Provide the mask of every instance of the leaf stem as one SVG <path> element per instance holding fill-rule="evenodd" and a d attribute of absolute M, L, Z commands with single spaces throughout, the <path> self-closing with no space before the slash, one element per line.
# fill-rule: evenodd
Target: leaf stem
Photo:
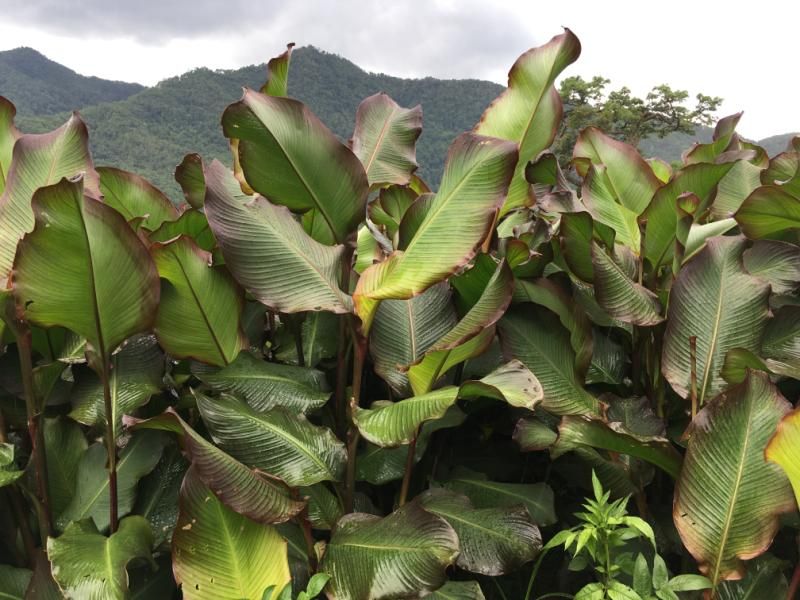
<path fill-rule="evenodd" d="M 110 534 L 116 533 L 118 525 L 118 503 L 117 480 L 117 464 L 115 430 L 115 414 L 110 389 L 110 364 L 109 357 L 103 355 L 102 362 L 101 377 L 102 381 L 106 424 L 106 432 L 107 464 L 109 476 L 109 498 L 110 520 Z"/>
<path fill-rule="evenodd" d="M 298 515 L 297 518 L 301 527 L 305 541 L 307 550 L 307 554 L 312 575 L 317 572 L 317 559 L 314 547 L 314 541 L 312 529 L 308 513 L 308 503 Z M 296 500 L 300 500 L 300 495 L 298 489 L 293 489 L 292 494 Z"/>
<path fill-rule="evenodd" d="M 360 437 L 359 432 L 353 421 L 353 410 L 360 405 L 360 399 L 362 384 L 364 363 L 366 359 L 367 345 L 367 340 L 354 331 L 353 335 L 354 341 L 353 347 L 354 357 L 352 387 L 352 395 L 348 412 L 348 430 L 347 437 L 348 441 L 347 450 L 346 484 L 345 491 L 345 514 L 353 512 L 353 506 L 355 482 L 355 467 L 358 442 Z"/>
<path fill-rule="evenodd" d="M 412 474 L 415 460 L 416 446 L 420 429 L 418 427 L 414 437 L 408 447 L 408 454 L 406 460 L 405 468 L 398 502 L 398 506 L 401 507 L 406 503 Z"/>
<path fill-rule="evenodd" d="M 798 590 L 800 590 L 800 559 L 795 567 L 791 581 L 789 587 L 786 600 L 796 600 L 798 594 Z"/>
<path fill-rule="evenodd" d="M 341 315 L 339 321 L 339 335 L 337 353 L 337 369 L 335 397 L 335 414 L 339 437 L 345 437 L 348 428 L 347 421 L 347 404 L 346 400 L 347 374 L 347 365 L 349 334 L 349 320 L 347 315 Z M 351 247 L 344 255 L 342 265 L 341 287 L 345 292 L 349 292 L 349 286 L 353 251 Z"/>
<path fill-rule="evenodd" d="M 539 570 L 542 561 L 549 550 L 549 548 L 544 548 L 541 552 L 535 563 L 530 576 L 524 600 L 530 600 L 531 594 L 533 589 L 533 585 Z"/>

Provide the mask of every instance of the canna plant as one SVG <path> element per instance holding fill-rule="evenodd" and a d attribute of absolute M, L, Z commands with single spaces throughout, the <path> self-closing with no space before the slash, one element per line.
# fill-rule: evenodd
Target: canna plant
<path fill-rule="evenodd" d="M 138 175 L 92 163 L 86 127 L 77 114 L 50 134 L 23 134 L 14 127 L 14 106 L 0 98 L 0 255 L 3 353 L 0 358 L 0 596 L 14 598 L 174 598 L 223 600 L 320 597 L 332 600 L 534 598 L 792 597 L 800 582 L 796 537 L 799 441 L 796 398 L 800 376 L 800 139 L 774 158 L 735 133 L 740 114 L 720 119 L 711 143 L 695 145 L 671 166 L 589 127 L 577 138 L 569 178 L 551 151 L 563 110 L 553 82 L 580 54 L 579 40 L 568 30 L 516 60 L 506 89 L 450 147 L 440 187 L 433 191 L 416 173 L 415 143 L 422 131 L 422 108 L 404 108 L 382 93 L 361 102 L 350 141 L 341 141 L 302 103 L 289 97 L 291 48 L 268 63 L 268 81 L 224 110 L 221 129 L 232 147 L 231 167 L 189 153 L 174 172 L 186 200 L 178 205 Z"/>

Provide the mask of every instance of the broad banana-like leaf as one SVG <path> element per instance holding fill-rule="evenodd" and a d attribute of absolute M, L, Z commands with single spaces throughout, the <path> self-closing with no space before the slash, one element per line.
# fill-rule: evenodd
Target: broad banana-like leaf
<path fill-rule="evenodd" d="M 681 473 L 676 486 L 673 515 L 676 526 L 684 544 L 700 565 L 700 569 L 715 586 L 725 579 L 738 579 L 745 573 L 742 561 L 758 556 L 768 548 L 779 527 L 778 515 L 795 508 L 795 502 L 789 482 L 779 466 L 765 461 L 764 451 L 780 420 L 792 408 L 764 374 L 752 371 L 744 383 L 728 389 L 708 403 L 697 415 L 687 432 L 688 447 Z"/>
<path fill-rule="evenodd" d="M 216 391 L 229 393 L 244 400 L 253 409 L 258 412 L 264 412 L 276 407 L 282 407 L 297 413 L 304 413 L 318 409 L 325 404 L 330 396 L 324 374 L 316 369 L 267 362 L 256 357 L 248 352 L 242 352 L 236 360 L 226 367 L 219 369 L 197 363 L 192 366 L 192 372 L 196 377 Z"/>
<path fill-rule="evenodd" d="M 68 598 L 79 598 L 89 600 L 123 600 L 129 597 L 127 565 L 135 559 L 145 559 L 155 568 L 151 553 L 153 536 L 147 521 L 139 516 L 130 516 L 120 521 L 118 530 L 109 537 L 101 534 L 91 520 L 85 520 L 70 524 L 59 538 L 48 538 L 47 553 L 53 565 L 52 569 L 53 577 Z"/>
<path fill-rule="evenodd" d="M 391 298 L 402 299 L 414 296 L 447 277 L 471 260 L 491 230 L 495 216 L 505 197 L 518 153 L 516 145 L 511 142 L 465 133 L 458 137 L 450 147 L 441 186 L 413 237 L 404 250 L 395 252 L 385 261 L 367 269 L 359 280 L 354 296 L 365 333 L 369 329 L 378 301 Z"/>
<path fill-rule="evenodd" d="M 197 404 L 203 419 L 216 444 L 223 450 L 246 465 L 283 480 L 292 487 L 312 485 L 323 480 L 340 481 L 347 457 L 344 446 L 328 428 L 314 425 L 307 420 L 304 415 L 294 413 L 282 408 L 274 408 L 265 412 L 257 412 L 240 400 L 225 394 L 213 399 L 196 392 Z"/>
<path fill-rule="evenodd" d="M 727 386 L 720 374 L 726 353 L 733 348 L 743 348 L 757 354 L 769 314 L 769 284 L 745 272 L 742 261 L 745 239 L 740 237 L 717 237 L 709 239 L 705 248 L 684 265 L 672 287 L 662 357 L 662 372 L 677 393 L 684 398 L 689 398 L 691 366 L 690 337 L 696 336 L 697 399 L 700 406 Z"/>
<path fill-rule="evenodd" d="M 183 161 L 175 168 L 174 178 L 181 188 L 184 196 L 189 205 L 196 209 L 201 209 L 204 203 L 206 188 L 205 189 L 204 167 L 202 159 L 199 154 L 191 153 L 184 156 Z"/>
<path fill-rule="evenodd" d="M 712 138 L 712 142 L 704 144 L 696 143 L 689 149 L 683 152 L 682 159 L 685 164 L 690 165 L 700 162 L 713 163 L 718 157 L 721 154 L 737 144 L 739 140 L 738 134 L 734 131 L 743 113 L 739 112 L 722 118 L 716 123 Z"/>
<path fill-rule="evenodd" d="M 637 213 L 622 204 L 618 201 L 604 165 L 590 165 L 587 175 L 583 183 L 581 200 L 595 221 L 602 223 L 614 229 L 617 241 L 625 245 L 638 256 L 641 249 L 641 234 L 639 226 Z"/>
<path fill-rule="evenodd" d="M 435 591 L 427 597 L 430 600 L 486 600 L 482 592 L 480 585 L 474 581 L 449 581 L 440 588 Z"/>
<path fill-rule="evenodd" d="M 747 160 L 741 159 L 733 162 L 733 166 L 719 182 L 711 209 L 711 218 L 717 220 L 731 217 L 738 210 L 749 195 L 762 184 L 761 179 L 763 168 Z"/>
<path fill-rule="evenodd" d="M 47 475 L 51 510 L 54 515 L 60 515 L 72 501 L 75 491 L 78 476 L 80 459 L 86 451 L 88 444 L 82 430 L 78 424 L 66 418 L 44 419 L 44 445 L 47 462 Z"/>
<path fill-rule="evenodd" d="M 412 206 L 418 197 L 417 193 L 409 186 L 392 185 L 380 189 L 377 199 L 369 203 L 367 209 L 370 219 L 377 225 L 384 227 L 387 237 L 395 242 L 395 246 L 397 246 L 399 227 L 407 210 Z"/>
<path fill-rule="evenodd" d="M 404 396 L 409 395 L 408 375 L 403 371 L 407 366 L 416 362 L 440 339 L 448 334 L 456 323 L 456 316 L 452 305 L 449 287 L 445 282 L 433 286 L 421 294 L 406 300 L 385 300 L 378 307 L 370 334 L 370 349 L 374 364 L 375 371 L 391 385 L 394 391 Z"/>
<path fill-rule="evenodd" d="M 243 195 L 235 178 L 221 163 L 215 161 L 205 171 L 207 190 L 205 208 L 209 223 L 221 248 L 227 267 L 242 286 L 266 306 L 276 311 L 291 313 L 312 310 L 327 310 L 338 313 L 350 312 L 352 304 L 350 298 L 339 288 L 338 279 L 345 246 L 330 247 L 317 242 L 309 236 L 286 208 L 276 206 L 263 198 Z"/>
<path fill-rule="evenodd" d="M 743 254 L 744 267 L 749 273 L 770 283 L 772 294 L 792 294 L 800 285 L 800 247 L 784 242 L 765 240 L 758 240 Z"/>
<path fill-rule="evenodd" d="M 792 484 L 798 504 L 800 505 L 800 409 L 796 409 L 790 413 L 784 416 L 778 425 L 777 430 L 770 440 L 766 448 L 765 455 L 766 459 L 781 466 Z"/>
<path fill-rule="evenodd" d="M 564 416 L 559 427 L 558 439 L 553 449 L 552 457 L 556 458 L 562 454 L 579 446 L 589 446 L 642 459 L 662 469 L 672 477 L 677 479 L 681 466 L 681 456 L 665 437 L 636 435 L 618 422 L 606 423 L 598 419 L 578 416 Z"/>
<path fill-rule="evenodd" d="M 150 524 L 154 537 L 154 548 L 163 547 L 171 541 L 174 529 L 177 521 L 179 489 L 189 465 L 182 455 L 177 445 L 167 445 L 161 459 L 152 472 L 141 480 L 138 487 L 136 502 L 132 512 L 146 518 Z"/>
<path fill-rule="evenodd" d="M 238 513 L 254 521 L 267 524 L 284 522 L 299 513 L 306 503 L 292 499 L 290 489 L 280 480 L 268 476 L 256 469 L 252 469 L 239 462 L 206 440 L 190 427 L 171 407 L 163 414 L 135 424 L 134 429 L 157 429 L 175 432 L 181 436 L 181 445 L 186 458 L 191 462 L 193 475 L 209 488 L 224 505 Z"/>
<path fill-rule="evenodd" d="M 561 323 L 570 333 L 570 343 L 575 353 L 576 359 L 576 369 L 580 375 L 584 375 L 589 367 L 593 354 L 593 342 L 591 322 L 586 314 L 554 279 L 538 278 L 532 281 L 526 280 L 516 280 L 513 298 L 514 303 L 530 302 L 543 306 L 557 314 Z"/>
<path fill-rule="evenodd" d="M 466 495 L 475 507 L 480 509 L 489 508 L 506 508 L 521 505 L 526 508 L 534 523 L 540 527 L 551 525 L 556 522 L 556 517 L 554 505 L 554 495 L 552 489 L 545 483 L 526 484 L 514 483 L 504 483 L 491 481 L 483 474 L 463 469 L 457 472 L 443 484 L 446 488 Z"/>
<path fill-rule="evenodd" d="M 593 241 L 591 253 L 594 275 L 595 298 L 600 306 L 612 317 L 624 322 L 642 326 L 653 326 L 665 320 L 661 315 L 661 305 L 655 294 L 640 284 L 631 280 L 613 257 L 609 256 L 605 249 Z"/>
<path fill-rule="evenodd" d="M 12 158 L 14 144 L 21 134 L 16 127 L 14 123 L 14 118 L 16 114 L 16 109 L 14 105 L 4 97 L 0 96 L 0 195 L 4 191 Z"/>
<path fill-rule="evenodd" d="M 18 568 L 5 564 L 0 566 L 0 598 L 7 600 L 24 600 L 32 575 L 30 570 L 23 568 Z"/>
<path fill-rule="evenodd" d="M 162 282 L 161 297 L 156 318 L 154 330 L 163 348 L 175 358 L 193 358 L 212 365 L 219 366 L 229 365 L 248 344 L 240 323 L 244 301 L 242 291 L 225 269 L 211 266 L 211 254 L 199 248 L 190 238 L 182 236 L 167 244 L 156 243 L 150 249 Z"/>
<path fill-rule="evenodd" d="M 485 575 L 498 576 L 510 572 L 536 557 L 542 546 L 541 534 L 524 507 L 475 509 L 467 497 L 441 488 L 433 488 L 415 499 L 426 510 L 446 520 L 458 535 L 460 552 L 456 563 L 460 568 Z"/>
<path fill-rule="evenodd" d="M 409 183 L 412 174 L 417 168 L 415 144 L 422 130 L 422 108 L 418 105 L 410 109 L 402 108 L 386 94 L 381 92 L 363 100 L 357 109 L 355 127 L 350 146 L 353 152 L 363 164 L 370 185 L 400 184 L 405 185 Z"/>
<path fill-rule="evenodd" d="M 731 384 L 740 384 L 745 380 L 749 369 L 770 372 L 770 370 L 762 359 L 751 352 L 741 348 L 734 348 L 727 353 L 721 371 L 721 375 L 725 381 Z"/>
<path fill-rule="evenodd" d="M 164 222 L 158 229 L 147 234 L 149 241 L 154 242 L 167 242 L 181 236 L 188 236 L 203 250 L 210 252 L 214 249 L 216 242 L 205 214 L 197 210 L 189 209 L 182 213 L 176 220 Z M 205 186 L 202 191 L 205 193 Z"/>
<path fill-rule="evenodd" d="M 106 467 L 106 449 L 101 443 L 95 443 L 88 448 L 79 462 L 74 494 L 71 501 L 64 511 L 57 519 L 58 528 L 64 529 L 70 524 L 90 517 L 99 530 L 104 531 L 109 527 L 109 482 Z M 161 457 L 167 437 L 158 432 L 144 432 L 134 436 L 120 453 L 117 465 L 118 512 L 121 518 L 132 510 L 136 495 L 136 488 L 139 480 L 153 470 Z"/>
<path fill-rule="evenodd" d="M 670 182 L 657 190 L 653 199 L 644 214 L 647 221 L 645 229 L 644 255 L 654 273 L 663 265 L 670 264 L 673 258 L 678 221 L 677 206 L 677 198 L 685 193 L 693 193 L 700 201 L 700 207 L 708 205 L 716 192 L 718 183 L 731 169 L 734 163 L 715 164 L 701 163 L 680 170 Z"/>
<path fill-rule="evenodd" d="M 364 215 L 368 190 L 367 176 L 361 163 L 305 105 L 294 99 L 269 96 L 246 89 L 242 100 L 229 106 L 222 116 L 223 130 L 227 138 L 238 139 L 238 159 L 248 184 L 272 203 L 285 206 L 295 212 L 305 213 L 313 210 L 314 219 L 313 238 L 324 244 L 340 244 L 345 242 L 356 229 Z"/>
<path fill-rule="evenodd" d="M 159 190 L 148 181 L 140 176 L 123 170 L 111 167 L 98 167 L 96 170 L 99 177 L 100 190 L 103 195 L 104 202 L 116 210 L 129 222 L 138 218 L 142 218 L 141 226 L 151 231 L 155 230 L 167 221 L 172 221 L 178 218 L 178 212 L 170 200 Z"/>
<path fill-rule="evenodd" d="M 500 320 L 500 329 L 501 341 L 507 353 L 521 361 L 534 375 L 541 385 L 543 392 L 542 407 L 549 412 L 560 415 L 598 413 L 598 400 L 584 389 L 576 372 L 574 352 L 571 347 L 568 333 L 559 323 L 555 316 L 550 317 L 531 311 L 524 306 L 514 307 Z"/>
<path fill-rule="evenodd" d="M 322 530 L 331 530 L 335 527 L 338 520 L 343 514 L 343 510 L 339 500 L 323 483 L 319 483 L 312 486 L 300 488 L 299 493 L 308 498 L 308 518 L 314 528 Z"/>
<path fill-rule="evenodd" d="M 730 580 L 722 582 L 715 591 L 719 600 L 752 600 L 764 598 L 783 598 L 788 597 L 789 585 L 784 573 L 786 565 L 784 561 L 778 559 L 771 555 L 765 554 L 749 562 L 746 575 L 741 580 Z"/>
<path fill-rule="evenodd" d="M 540 420 L 523 418 L 518 421 L 515 427 L 512 438 L 519 446 L 521 451 L 526 452 L 544 450 L 551 447 L 556 441 L 559 434 L 550 427 Z"/>
<path fill-rule="evenodd" d="M 111 357 L 112 368 L 109 382 L 115 434 L 117 437 L 123 415 L 131 413 L 148 402 L 151 397 L 163 388 L 163 379 L 165 368 L 165 357 L 152 335 L 139 335 L 130 339 L 119 352 Z M 81 369 L 71 392 L 72 409 L 69 416 L 82 424 L 92 426 L 103 426 L 106 421 L 102 380 L 91 369 Z"/>
<path fill-rule="evenodd" d="M 608 189 L 623 206 L 637 215 L 641 215 L 650 203 L 656 191 L 662 184 L 635 148 L 626 143 L 615 140 L 594 127 L 589 127 L 580 132 L 573 153 L 573 161 L 579 174 L 586 176 L 589 172 L 591 165 L 605 165 L 605 183 Z"/>
<path fill-rule="evenodd" d="M 520 151 L 509 193 L 501 212 L 504 214 L 515 208 L 530 204 L 532 199 L 529 193 L 529 186 L 525 178 L 525 169 L 528 163 L 551 145 L 556 135 L 562 114 L 562 103 L 559 95 L 553 85 L 559 74 L 579 57 L 581 50 L 580 41 L 568 28 L 564 33 L 556 36 L 543 46 L 529 50 L 517 59 L 508 74 L 508 87 L 484 112 L 474 130 L 478 134 L 510 140 L 519 144 Z"/>
<path fill-rule="evenodd" d="M 24 472 L 15 468 L 14 459 L 15 452 L 14 445 L 9 443 L 4 442 L 0 444 L 0 488 L 15 482 L 22 476 Z"/>
<path fill-rule="evenodd" d="M 0 280 L 6 280 L 11 271 L 18 242 L 23 235 L 32 231 L 35 224 L 34 213 L 31 204 L 35 191 L 39 188 L 56 184 L 63 178 L 70 178 L 83 173 L 87 189 L 95 195 L 99 195 L 97 176 L 94 170 L 88 146 L 88 133 L 84 123 L 76 113 L 65 124 L 52 132 L 36 135 L 26 134 L 19 137 L 13 147 L 12 160 L 5 179 L 5 188 L 0 199 Z"/>
<path fill-rule="evenodd" d="M 264 590 L 270 586 L 282 589 L 290 580 L 287 552 L 287 544 L 274 527 L 257 523 L 231 510 L 222 504 L 194 472 L 195 467 L 190 467 L 181 488 L 179 517 L 172 543 L 173 572 L 185 599 L 190 600 L 261 600 Z"/>
<path fill-rule="evenodd" d="M 445 569 L 454 563 L 459 551 L 458 536 L 445 520 L 426 511 L 416 503 L 409 503 L 385 518 L 361 513 L 348 514 L 341 519 L 327 546 L 319 569 L 331 577 L 325 591 L 331 600 L 361 600 L 367 598 L 410 598 L 422 596 L 442 586 L 446 580 Z"/>
<path fill-rule="evenodd" d="M 797 239 L 792 237 L 800 226 L 800 198 L 793 196 L 778 186 L 763 186 L 753 191 L 742 204 L 734 216 L 743 234 L 752 239 Z"/>
<path fill-rule="evenodd" d="M 127 338 L 136 333 L 148 330 L 153 322 L 159 298 L 158 274 L 147 250 L 119 213 L 112 208 L 84 194 L 83 183 L 63 179 L 56 185 L 41 189 L 35 193 L 32 203 L 36 217 L 36 228 L 21 241 L 14 266 L 13 285 L 19 310 L 27 321 L 44 327 L 63 326 L 86 338 L 98 356 L 107 361 L 112 351 Z"/>
<path fill-rule="evenodd" d="M 790 306 L 784 306 L 776 312 L 775 317 L 768 322 L 764 334 L 761 354 L 770 370 L 776 373 L 789 377 L 800 379 L 800 307 Z"/>
<path fill-rule="evenodd" d="M 267 80 L 260 90 L 262 93 L 270 96 L 283 97 L 288 96 L 288 75 L 294 43 L 288 43 L 286 51 L 270 60 L 267 65 Z"/>
<path fill-rule="evenodd" d="M 301 326 L 301 334 L 303 345 L 303 352 L 304 366 L 313 368 L 318 366 L 323 360 L 336 357 L 338 348 L 339 320 L 334 314 L 326 312 L 314 312 L 306 314 Z M 295 365 L 299 364 L 295 340 L 293 339 L 281 345 L 275 352 L 276 359 L 284 363 Z"/>
<path fill-rule="evenodd" d="M 425 422 L 441 418 L 458 398 L 472 398 L 484 396 L 504 401 L 513 406 L 526 408 L 532 410 L 542 397 L 542 390 L 532 373 L 517 360 L 502 366 L 480 380 L 466 382 L 459 387 L 449 386 L 397 402 L 385 401 L 376 401 L 370 409 L 355 407 L 352 419 L 367 440 L 384 447 L 391 447 L 411 443 L 418 435 L 420 426 Z"/>

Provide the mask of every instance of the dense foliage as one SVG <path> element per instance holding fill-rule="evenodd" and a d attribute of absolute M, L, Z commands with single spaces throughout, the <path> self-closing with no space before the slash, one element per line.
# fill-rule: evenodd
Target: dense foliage
<path fill-rule="evenodd" d="M 800 448 L 800 410 L 792 405 L 800 377 L 800 139 L 775 157 L 735 134 L 738 114 L 718 121 L 712 141 L 689 148 L 675 169 L 589 126 L 578 136 L 571 156 L 580 189 L 572 188 L 552 149 L 563 111 L 554 80 L 581 54 L 579 41 L 569 30 L 521 56 L 509 72 L 509 85 L 485 110 L 473 129 L 452 140 L 435 193 L 416 173 L 421 108 L 404 108 L 384 93 L 368 96 L 359 107 L 346 145 L 304 104 L 287 96 L 291 48 L 268 64 L 268 81 L 225 109 L 220 124 L 233 152 L 233 169 L 190 153 L 174 171 L 186 202 L 178 207 L 140 175 L 93 163 L 85 124 L 77 115 L 45 135 L 23 134 L 15 128 L 13 104 L 0 98 L 0 271 L 4 354 L 0 358 L 0 595 L 12 598 L 58 598 L 329 599 L 575 599 L 783 598 L 800 584 L 797 544 Z"/>

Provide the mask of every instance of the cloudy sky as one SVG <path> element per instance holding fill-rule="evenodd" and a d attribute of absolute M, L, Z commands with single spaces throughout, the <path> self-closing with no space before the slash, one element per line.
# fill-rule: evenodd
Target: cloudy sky
<path fill-rule="evenodd" d="M 600 74 L 641 94 L 660 83 L 726 98 L 720 115 L 745 110 L 739 130 L 751 138 L 800 130 L 800 78 L 798 74 L 800 3 L 795 0 L 772 0 L 738 8 L 736 3 L 704 0 L 673 0 L 657 2 L 618 0 L 511 0 L 294 0 L 3 0 L 3 18 L 0 24 L 0 50 L 28 45 L 83 74 L 150 84 L 195 67 L 232 68 L 262 62 L 281 51 L 289 40 L 342 55 L 365 69 L 404 77 L 481 78 L 505 83 L 507 70 L 521 51 L 543 43 L 567 25 L 582 41 L 583 55 L 567 72 L 587 76 Z"/>

